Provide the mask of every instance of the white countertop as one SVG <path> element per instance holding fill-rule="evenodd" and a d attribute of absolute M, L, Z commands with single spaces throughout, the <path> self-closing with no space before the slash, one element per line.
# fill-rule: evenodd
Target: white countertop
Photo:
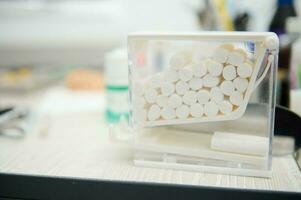
<path fill-rule="evenodd" d="M 271 179 L 239 176 L 214 174 L 164 169 L 143 168 L 134 166 L 132 160 L 133 150 L 111 144 L 108 139 L 108 127 L 105 121 L 103 114 L 104 101 L 103 94 L 84 94 L 74 93 L 61 88 L 55 88 L 34 99 L 36 100 L 39 114 L 32 117 L 31 123 L 33 124 L 32 128 L 25 138 L 21 139 L 12 139 L 0 136 L 0 172 L 54 176 L 73 177 L 95 179 L 117 180 L 128 181 L 169 183 L 188 185 L 200 185 L 255 189 L 293 191 L 301 192 L 301 174 L 295 161 L 292 156 L 276 157 L 273 158 L 273 170 Z M 85 99 L 90 102 L 90 106 L 86 108 L 79 106 L 85 104 Z M 74 96 L 78 97 L 77 101 L 70 101 Z M 61 102 L 61 104 L 54 104 L 54 102 Z M 67 105 L 62 110 L 63 105 Z"/>

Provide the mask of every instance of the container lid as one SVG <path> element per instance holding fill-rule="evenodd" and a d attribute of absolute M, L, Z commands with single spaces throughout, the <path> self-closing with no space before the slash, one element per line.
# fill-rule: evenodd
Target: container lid
<path fill-rule="evenodd" d="M 107 85 L 120 86 L 128 86 L 128 61 L 127 50 L 125 47 L 121 47 L 113 50 L 109 52 L 105 55 L 104 65 L 105 73 L 105 77 L 106 83 Z"/>

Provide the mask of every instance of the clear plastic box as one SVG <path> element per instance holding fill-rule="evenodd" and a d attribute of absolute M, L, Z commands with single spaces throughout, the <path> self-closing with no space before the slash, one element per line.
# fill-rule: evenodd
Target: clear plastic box
<path fill-rule="evenodd" d="M 273 135 L 274 120 L 276 73 L 278 54 L 278 38 L 274 33 L 232 32 L 201 32 L 199 33 L 132 33 L 128 37 L 129 71 L 130 116 L 130 126 L 134 136 L 133 141 L 136 150 L 134 164 L 141 166 L 191 170 L 243 175 L 269 177 L 271 173 L 271 142 Z"/>

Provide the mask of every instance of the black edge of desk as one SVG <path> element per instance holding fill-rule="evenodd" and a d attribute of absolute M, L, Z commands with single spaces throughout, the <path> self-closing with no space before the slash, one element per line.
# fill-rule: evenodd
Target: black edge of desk
<path fill-rule="evenodd" d="M 28 175 L 6 174 L 0 173 L 0 199 L 90 199 L 121 199 L 125 200 L 142 199 L 171 199 L 175 200 L 182 199 L 208 199 L 212 200 L 217 199 L 239 199 L 250 200 L 263 199 L 267 200 L 284 199 L 288 199 L 292 200 L 297 199 L 301 199 L 301 193 L 258 190 L 249 190 L 216 187 L 196 186 L 150 183 L 97 180 L 72 178 L 37 176 Z"/>

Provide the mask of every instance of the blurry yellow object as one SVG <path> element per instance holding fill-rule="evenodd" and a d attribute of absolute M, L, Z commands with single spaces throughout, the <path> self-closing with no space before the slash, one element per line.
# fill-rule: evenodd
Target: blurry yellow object
<path fill-rule="evenodd" d="M 221 30 L 228 31 L 234 31 L 234 26 L 233 21 L 230 16 L 228 12 L 228 10 L 226 4 L 226 0 L 214 0 L 213 3 L 216 10 L 216 12 L 221 29 Z"/>
<path fill-rule="evenodd" d="M 104 85 L 103 75 L 99 72 L 94 70 L 84 69 L 77 69 L 72 71 L 66 76 L 65 81 L 66 79 L 66 86 L 71 89 L 76 90 L 99 90 L 103 89 Z"/>
<path fill-rule="evenodd" d="M 8 85 L 13 85 L 20 84 L 20 83 L 31 79 L 32 78 L 32 74 L 31 70 L 25 67 L 23 67 L 18 69 L 12 70 L 10 70 L 6 72 L 5 71 L 1 78 L 3 83 L 3 84 Z"/>

